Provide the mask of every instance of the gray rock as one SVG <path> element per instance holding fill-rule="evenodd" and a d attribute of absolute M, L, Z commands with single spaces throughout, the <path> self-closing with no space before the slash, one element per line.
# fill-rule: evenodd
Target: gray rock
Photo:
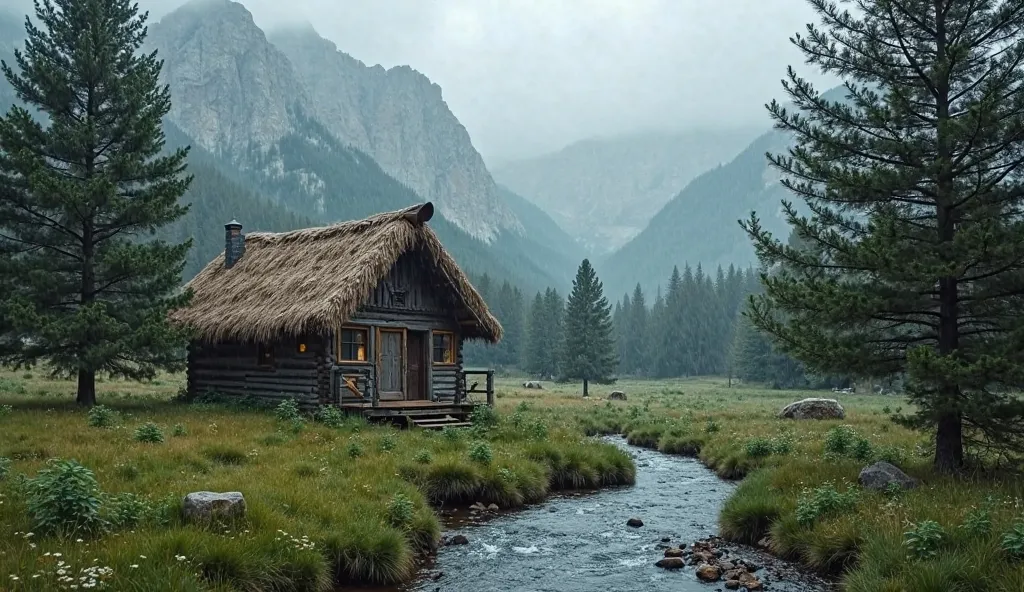
<path fill-rule="evenodd" d="M 526 381 L 522 383 L 524 388 L 531 389 L 538 389 L 543 390 L 543 387 L 540 381 Z"/>
<path fill-rule="evenodd" d="M 678 557 L 666 557 L 656 562 L 655 566 L 660 568 L 672 570 L 684 568 L 685 564 L 684 560 Z"/>
<path fill-rule="evenodd" d="M 636 528 L 642 527 L 644 524 L 642 520 L 634 517 L 627 520 L 627 526 L 631 527 Z"/>
<path fill-rule="evenodd" d="M 841 404 L 836 399 L 808 398 L 791 403 L 782 409 L 778 416 L 782 418 L 801 419 L 845 419 L 845 412 Z"/>
<path fill-rule="evenodd" d="M 185 496 L 183 502 L 183 517 L 186 522 L 193 523 L 208 523 L 218 521 L 229 521 L 244 517 L 246 510 L 246 502 L 241 492 L 230 492 L 220 493 L 203 491 L 190 493 Z"/>
<path fill-rule="evenodd" d="M 466 545 L 469 543 L 468 538 L 464 535 L 459 534 L 454 536 L 447 541 L 446 545 L 452 546 L 453 545 Z"/>
<path fill-rule="evenodd" d="M 611 400 L 619 400 L 623 401 L 627 400 L 626 394 L 622 391 L 613 391 L 609 394 L 608 399 Z"/>
<path fill-rule="evenodd" d="M 905 489 L 911 489 L 917 487 L 918 480 L 908 475 L 898 468 L 890 463 L 883 461 L 879 461 L 865 468 L 860 472 L 858 480 L 861 485 L 868 489 L 879 490 L 883 490 L 894 483 Z"/>

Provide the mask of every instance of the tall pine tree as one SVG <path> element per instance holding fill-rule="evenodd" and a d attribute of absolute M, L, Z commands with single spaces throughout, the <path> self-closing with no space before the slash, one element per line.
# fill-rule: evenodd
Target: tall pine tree
<path fill-rule="evenodd" d="M 831 0 L 809 0 L 823 22 L 793 41 L 812 65 L 846 80 L 846 102 L 829 101 L 790 68 L 785 88 L 796 109 L 791 112 L 775 101 L 768 107 L 778 127 L 795 137 L 795 147 L 786 155 L 768 155 L 789 190 L 807 202 L 809 216 L 801 215 L 791 203 L 784 203 L 786 217 L 807 249 L 796 249 L 767 234 L 754 215 L 745 225 L 764 264 L 782 267 L 782 272 L 765 278 L 766 292 L 753 306 L 751 320 L 815 373 L 889 376 L 907 373 L 909 396 L 917 409 L 912 424 L 934 431 L 934 467 L 943 472 L 957 471 L 964 462 L 965 443 L 975 442 L 1004 451 L 1024 451 L 1024 404 L 1016 394 L 1024 382 L 1024 304 L 1024 235 L 1022 174 L 1024 165 L 1024 4 L 1021 0 L 863 0 L 853 15 Z"/>
<path fill-rule="evenodd" d="M 562 381 L 582 380 L 584 396 L 588 396 L 588 386 L 591 381 L 603 384 L 611 383 L 617 364 L 610 305 L 603 293 L 603 287 L 589 261 L 584 259 L 579 268 L 567 303 L 565 317 L 565 344 L 562 351 L 561 376 Z"/>
<path fill-rule="evenodd" d="M 2 71 L 22 102 L 45 116 L 43 123 L 19 105 L 0 118 L 0 279 L 0 360 L 17 365 L 46 361 L 57 374 L 78 375 L 77 402 L 94 405 L 97 372 L 138 379 L 152 377 L 157 369 L 179 367 L 183 334 L 167 324 L 168 309 L 185 304 L 188 294 L 176 295 L 189 243 L 173 245 L 147 237 L 147 233 L 183 216 L 187 209 L 177 203 L 192 179 L 185 174 L 186 149 L 163 155 L 164 137 L 160 121 L 170 110 L 170 91 L 157 83 L 162 65 L 155 55 L 140 52 L 146 34 L 145 19 L 132 0 L 38 0 L 35 23 L 26 19 L 27 39 L 23 50 L 15 53 L 15 67 L 3 62 Z"/>

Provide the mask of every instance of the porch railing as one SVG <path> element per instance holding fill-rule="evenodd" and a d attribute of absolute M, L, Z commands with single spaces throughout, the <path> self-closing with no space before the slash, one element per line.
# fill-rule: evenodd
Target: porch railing
<path fill-rule="evenodd" d="M 493 407 L 495 395 L 494 386 L 494 369 L 487 369 L 483 370 L 462 370 L 464 384 L 471 385 L 465 389 L 463 396 L 457 388 L 456 395 L 456 403 L 462 403 L 463 398 L 471 394 L 485 394 L 487 406 Z M 480 379 L 472 380 L 472 377 L 483 377 L 484 387 L 480 387 Z"/>

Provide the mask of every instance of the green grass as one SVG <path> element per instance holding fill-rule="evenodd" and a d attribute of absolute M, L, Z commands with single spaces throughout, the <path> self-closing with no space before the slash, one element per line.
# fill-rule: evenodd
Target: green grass
<path fill-rule="evenodd" d="M 309 420 L 299 432 L 270 413 L 168 403 L 181 380 L 163 376 L 159 385 L 110 382 L 99 384 L 99 400 L 117 413 L 111 427 L 90 427 L 85 413 L 71 405 L 72 383 L 50 380 L 37 371 L 32 378 L 0 372 L 0 418 L 0 457 L 10 458 L 8 477 L 0 485 L 0 578 L 18 574 L 20 589 L 50 590 L 57 551 L 76 574 L 92 564 L 112 568 L 118 587 L 153 590 L 324 589 L 347 583 L 395 583 L 412 576 L 416 554 L 435 545 L 440 531 L 436 507 L 485 502 L 509 508 L 540 501 L 553 490 L 612 486 L 632 482 L 636 471 L 628 457 L 613 446 L 588 440 L 582 435 L 623 434 L 634 444 L 698 458 L 722 477 L 743 480 L 720 512 L 720 531 L 727 538 L 752 544 L 766 537 L 774 553 L 839 577 L 844 589 L 853 592 L 939 591 L 1004 592 L 1024 590 L 1024 563 L 1005 546 L 1004 538 L 1024 515 L 1024 482 L 1009 475 L 956 480 L 932 472 L 928 436 L 893 425 L 888 415 L 905 403 L 899 397 L 839 394 L 848 416 L 842 421 L 790 421 L 775 417 L 780 407 L 802 397 L 836 395 L 727 385 L 725 380 L 622 381 L 612 387 L 592 386 L 590 399 L 582 399 L 580 385 L 548 385 L 543 391 L 522 389 L 515 378 L 498 379 L 498 424 L 493 428 L 435 432 L 386 430 L 346 419 L 333 429 Z M 153 506 L 141 525 L 80 542 L 24 536 L 32 526 L 18 493 L 18 474 L 33 475 L 51 457 L 74 458 L 93 469 L 104 493 L 135 492 Z M 250 506 L 246 522 L 221 529 L 182 525 L 178 518 L 181 494 L 202 490 L 242 490 Z M 861 467 L 878 458 L 892 461 L 923 482 L 920 488 L 900 494 L 864 492 L 855 483 Z M 905 533 L 928 519 L 937 522 L 944 534 L 932 557 L 915 558 L 905 543 Z M 169 435 L 178 423 L 188 429 L 161 442 L 136 442 L 134 431 L 150 420 Z M 614 389 L 626 391 L 629 401 L 605 402 L 604 395 Z M 983 509 L 989 527 L 969 527 Z"/>
<path fill-rule="evenodd" d="M 542 501 L 553 489 L 590 488 L 632 483 L 635 473 L 630 457 L 612 445 L 588 440 L 574 426 L 540 426 L 538 418 L 521 426 L 504 417 L 495 427 L 458 430 L 447 434 L 369 426 L 363 421 L 334 422 L 335 428 L 310 420 L 296 432 L 291 421 L 277 418 L 273 412 L 170 402 L 181 381 L 164 376 L 161 385 L 105 382 L 98 385 L 98 400 L 116 413 L 116 421 L 91 426 L 87 413 L 73 405 L 73 383 L 0 372 L 0 405 L 10 405 L 0 417 L 0 458 L 10 458 L 0 485 L 0 574 L 3 590 L 50 590 L 69 583 L 59 578 L 97 578 L 117 589 L 180 590 L 328 590 L 344 584 L 396 584 L 414 576 L 416 554 L 435 548 L 441 532 L 435 507 L 485 502 L 509 508 Z M 33 477 L 52 458 L 74 459 L 93 471 L 103 493 L 105 514 L 130 512 L 131 528 L 109 528 L 97 534 L 47 537 L 33 531 L 24 479 Z M 180 518 L 181 498 L 190 491 L 243 491 L 249 511 L 241 523 L 210 526 L 186 525 Z M 136 437 L 141 426 L 144 432 L 176 432 L 173 438 Z"/>

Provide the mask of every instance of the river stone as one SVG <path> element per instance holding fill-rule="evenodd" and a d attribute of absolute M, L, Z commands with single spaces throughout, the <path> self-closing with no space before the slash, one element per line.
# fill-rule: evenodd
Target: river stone
<path fill-rule="evenodd" d="M 466 545 L 469 543 L 468 538 L 464 535 L 459 534 L 454 536 L 447 541 L 447 545 Z"/>
<path fill-rule="evenodd" d="M 839 402 L 834 399 L 812 398 L 807 398 L 802 400 L 791 403 L 782 409 L 779 415 L 780 418 L 803 419 L 845 419 L 845 411 Z"/>
<path fill-rule="evenodd" d="M 490 511 L 497 511 L 500 509 L 498 505 L 493 503 L 492 503 L 488 505 L 487 510 Z"/>
<path fill-rule="evenodd" d="M 698 566 L 696 572 L 697 579 L 707 582 L 714 582 L 718 581 L 721 575 L 721 571 L 719 567 L 715 565 L 705 563 Z"/>
<path fill-rule="evenodd" d="M 609 400 L 617 400 L 626 401 L 627 397 L 625 393 L 621 391 L 616 390 L 611 392 L 608 397 Z"/>
<path fill-rule="evenodd" d="M 656 562 L 655 566 L 660 568 L 672 570 L 684 568 L 685 562 L 680 557 L 666 557 Z"/>
<path fill-rule="evenodd" d="M 739 589 L 740 585 L 739 580 L 732 579 L 730 580 L 726 580 L 724 584 L 724 588 L 731 590 L 735 590 Z"/>
<path fill-rule="evenodd" d="M 634 517 L 627 520 L 626 524 L 630 527 L 637 528 L 644 526 L 643 520 Z"/>
<path fill-rule="evenodd" d="M 182 509 L 184 521 L 190 523 L 207 523 L 215 521 L 227 521 L 244 517 L 246 510 L 246 503 L 242 493 L 238 492 L 228 492 L 222 493 L 202 491 L 187 494 L 184 498 Z"/>
<path fill-rule="evenodd" d="M 664 557 L 682 557 L 684 553 L 682 549 L 676 548 L 672 548 L 664 550 Z"/>
<path fill-rule="evenodd" d="M 879 461 L 865 468 L 860 472 L 858 482 L 864 487 L 868 489 L 879 490 L 884 490 L 894 483 L 904 489 L 911 489 L 917 487 L 918 483 L 917 479 L 909 476 L 897 467 L 885 461 Z"/>

